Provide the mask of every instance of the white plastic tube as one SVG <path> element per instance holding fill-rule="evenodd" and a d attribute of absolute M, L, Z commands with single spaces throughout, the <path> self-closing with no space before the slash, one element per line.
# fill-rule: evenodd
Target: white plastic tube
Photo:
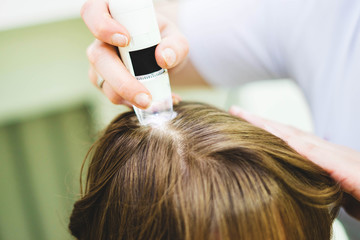
<path fill-rule="evenodd" d="M 144 110 L 134 107 L 135 112 L 141 124 L 144 125 L 154 123 L 158 124 L 173 118 L 173 105 L 168 73 L 166 69 L 162 69 L 156 62 L 155 57 L 155 48 L 160 43 L 161 38 L 152 0 L 109 0 L 109 7 L 112 17 L 126 28 L 130 34 L 131 38 L 130 42 L 128 46 L 119 48 L 119 50 L 122 60 L 129 72 L 139 80 L 150 92 L 152 96 L 152 103 L 148 109 Z"/>

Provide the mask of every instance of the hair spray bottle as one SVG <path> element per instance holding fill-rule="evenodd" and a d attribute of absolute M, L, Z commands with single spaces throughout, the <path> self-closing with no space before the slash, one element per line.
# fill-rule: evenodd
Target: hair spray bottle
<path fill-rule="evenodd" d="M 152 96 L 152 103 L 148 109 L 144 110 L 138 108 L 134 106 L 134 110 L 141 124 L 146 125 L 154 123 L 158 124 L 164 121 L 172 119 L 174 115 L 171 91 L 168 72 L 166 69 L 162 69 L 157 63 L 155 57 L 155 50 L 161 39 L 160 33 L 154 10 L 154 6 L 152 0 L 109 0 L 109 9 L 113 18 L 127 29 L 131 38 L 128 47 L 119 47 L 119 51 L 123 62 L 130 73 L 148 89 Z"/>

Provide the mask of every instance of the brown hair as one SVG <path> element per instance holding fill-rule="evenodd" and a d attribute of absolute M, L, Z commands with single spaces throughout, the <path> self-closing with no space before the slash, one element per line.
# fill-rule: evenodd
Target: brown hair
<path fill-rule="evenodd" d="M 285 142 L 269 133 L 225 112 L 210 106 L 198 103 L 182 103 L 174 107 L 178 117 L 160 127 L 148 126 L 140 126 L 133 112 L 126 112 L 117 117 L 108 127 L 90 151 L 91 160 L 89 164 L 85 190 L 80 200 L 75 203 L 69 226 L 72 234 L 79 239 L 217 239 L 221 240 L 232 239 L 329 239 L 331 234 L 331 226 L 339 207 L 342 194 L 339 187 L 326 173 L 290 148 Z"/>

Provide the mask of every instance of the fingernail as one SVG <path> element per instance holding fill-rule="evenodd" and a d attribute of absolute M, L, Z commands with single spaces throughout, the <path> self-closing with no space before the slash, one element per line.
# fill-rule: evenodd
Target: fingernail
<path fill-rule="evenodd" d="M 173 100 L 173 105 L 177 105 L 180 101 L 180 99 L 176 98 L 171 99 Z"/>
<path fill-rule="evenodd" d="M 141 94 L 136 95 L 134 100 L 137 105 L 141 107 L 146 108 L 150 105 L 151 101 L 151 100 L 148 94 L 144 93 L 139 93 Z"/>
<path fill-rule="evenodd" d="M 236 106 L 232 106 L 229 111 L 230 113 L 234 115 L 238 115 L 242 113 L 243 112 L 242 109 Z"/>
<path fill-rule="evenodd" d="M 113 45 L 120 46 L 120 47 L 124 47 L 128 45 L 128 38 L 125 36 L 121 34 L 114 34 L 112 37 L 112 41 Z"/>
<path fill-rule="evenodd" d="M 162 54 L 163 58 L 165 61 L 167 66 L 170 67 L 174 65 L 176 61 L 176 56 L 175 52 L 171 49 L 169 48 L 167 48 L 163 50 Z"/>

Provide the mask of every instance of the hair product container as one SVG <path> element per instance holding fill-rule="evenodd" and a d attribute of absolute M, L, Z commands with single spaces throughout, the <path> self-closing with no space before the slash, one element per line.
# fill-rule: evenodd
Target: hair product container
<path fill-rule="evenodd" d="M 130 73 L 148 89 L 152 96 L 152 102 L 149 108 L 145 110 L 140 109 L 134 106 L 134 110 L 141 124 L 144 125 L 150 124 L 153 122 L 165 121 L 173 118 L 173 107 L 171 91 L 168 72 L 166 69 L 162 69 L 157 63 L 155 57 L 155 49 L 160 42 L 161 38 L 152 0 L 109 0 L 109 6 L 110 12 L 113 18 L 127 29 L 131 37 L 128 47 L 119 47 L 119 51 L 123 62 Z"/>

